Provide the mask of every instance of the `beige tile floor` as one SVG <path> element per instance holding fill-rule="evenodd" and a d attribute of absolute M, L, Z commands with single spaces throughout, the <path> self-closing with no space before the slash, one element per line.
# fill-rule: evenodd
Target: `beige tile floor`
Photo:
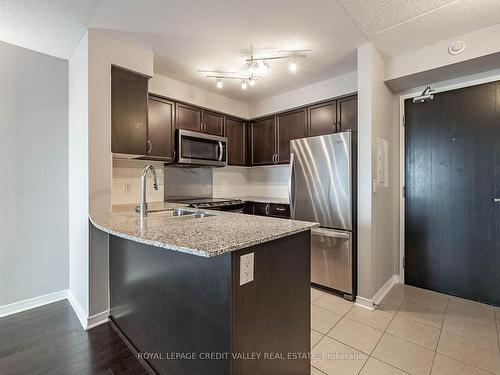
<path fill-rule="evenodd" d="M 352 303 L 334 295 L 315 289 L 311 289 L 311 331 L 312 375 L 354 374 L 371 375 L 410 374 L 460 375 L 491 374 L 500 375 L 500 308 L 490 306 L 434 292 L 400 284 L 396 284 L 382 301 L 380 308 L 372 311 L 356 306 Z"/>

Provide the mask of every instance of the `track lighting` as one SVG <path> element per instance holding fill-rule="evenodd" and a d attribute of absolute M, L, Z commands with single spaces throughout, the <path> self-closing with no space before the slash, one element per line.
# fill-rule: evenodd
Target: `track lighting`
<path fill-rule="evenodd" d="M 217 88 L 221 89 L 223 86 L 223 84 L 222 79 L 217 79 L 217 84 L 216 82 Z"/>
<path fill-rule="evenodd" d="M 265 59 L 263 62 L 261 71 L 263 75 L 267 74 L 270 69 L 270 64 Z"/>
<path fill-rule="evenodd" d="M 297 64 L 295 60 L 295 59 L 290 63 L 289 68 L 290 72 L 295 73 L 297 70 Z"/>
<path fill-rule="evenodd" d="M 246 80 L 242 80 L 241 84 L 241 88 L 244 90 L 248 89 L 247 88 L 247 82 Z"/>

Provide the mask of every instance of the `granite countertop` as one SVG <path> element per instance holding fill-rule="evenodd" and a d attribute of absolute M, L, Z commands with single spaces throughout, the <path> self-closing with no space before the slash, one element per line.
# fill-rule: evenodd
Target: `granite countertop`
<path fill-rule="evenodd" d="M 267 197 L 249 196 L 245 196 L 243 197 L 233 197 L 231 198 L 238 199 L 248 202 L 264 203 L 285 204 L 289 204 L 289 199 L 287 198 L 275 198 Z"/>
<path fill-rule="evenodd" d="M 171 250 L 187 253 L 204 257 L 212 257 L 305 231 L 317 226 L 316 223 L 275 218 L 217 211 L 199 210 L 188 208 L 180 204 L 158 202 L 160 203 L 149 203 L 149 210 L 169 210 L 151 213 L 141 220 L 139 214 L 134 211 L 135 205 L 113 206 L 113 212 L 105 214 L 93 215 L 90 219 L 94 226 L 103 231 L 113 235 L 134 241 Z M 182 208 L 194 212 L 208 212 L 216 216 L 198 218 L 182 217 L 172 217 L 172 211 L 176 208 Z"/>

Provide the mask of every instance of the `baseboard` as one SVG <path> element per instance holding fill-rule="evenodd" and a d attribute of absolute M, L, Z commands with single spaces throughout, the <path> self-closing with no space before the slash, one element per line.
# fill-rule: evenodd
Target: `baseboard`
<path fill-rule="evenodd" d="M 376 304 L 380 304 L 380 303 L 387 294 L 392 288 L 393 286 L 399 282 L 399 276 L 395 274 L 390 278 L 374 296 L 372 301 Z"/>
<path fill-rule="evenodd" d="M 373 310 L 375 309 L 375 305 L 379 304 L 395 284 L 399 283 L 399 275 L 393 275 L 377 292 L 372 299 L 363 298 L 357 295 L 355 305 L 366 309 Z"/>
<path fill-rule="evenodd" d="M 355 305 L 369 310 L 374 310 L 375 307 L 374 306 L 373 301 L 374 300 L 365 298 L 358 296 L 356 298 Z"/>
<path fill-rule="evenodd" d="M 0 317 L 3 317 L 21 312 L 45 305 L 60 301 L 66 299 L 68 295 L 68 290 L 63 290 L 55 292 L 33 298 L 2 306 L 0 306 Z"/>
<path fill-rule="evenodd" d="M 95 327 L 105 323 L 109 321 L 109 309 L 105 311 L 94 315 L 89 317 L 87 320 L 87 326 L 86 328 L 87 330 Z"/>
<path fill-rule="evenodd" d="M 85 329 L 86 330 L 88 325 L 87 318 L 87 314 L 85 310 L 78 301 L 74 295 L 71 291 L 72 290 L 68 290 L 68 300 L 79 320 L 84 330 Z"/>

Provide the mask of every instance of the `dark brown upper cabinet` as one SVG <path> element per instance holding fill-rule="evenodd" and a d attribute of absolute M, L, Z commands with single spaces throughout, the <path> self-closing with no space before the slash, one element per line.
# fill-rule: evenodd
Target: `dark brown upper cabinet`
<path fill-rule="evenodd" d="M 357 131 L 358 123 L 357 98 L 357 96 L 349 96 L 351 97 L 342 98 L 337 101 L 337 109 L 338 117 L 337 126 L 337 131 L 340 132 L 351 130 L 352 131 Z"/>
<path fill-rule="evenodd" d="M 176 109 L 176 129 L 181 129 L 200 132 L 202 129 L 201 121 L 202 117 L 202 109 L 197 107 L 184 104 L 180 103 L 176 103 L 175 107 Z"/>
<path fill-rule="evenodd" d="M 276 115 L 277 139 L 277 158 L 276 162 L 282 164 L 288 164 L 290 161 L 290 140 L 306 137 L 306 109 L 291 111 Z"/>
<path fill-rule="evenodd" d="M 308 136 L 313 136 L 329 134 L 336 132 L 337 112 L 337 105 L 336 101 L 332 101 L 308 107 Z"/>
<path fill-rule="evenodd" d="M 243 166 L 246 165 L 246 124 L 244 121 L 229 117 L 225 117 L 225 133 L 228 140 L 228 164 L 231 165 Z"/>
<path fill-rule="evenodd" d="M 251 129 L 251 165 L 266 165 L 275 163 L 276 155 L 276 143 L 275 120 L 275 116 L 265 118 L 256 120 L 252 122 Z"/>
<path fill-rule="evenodd" d="M 111 117 L 112 127 L 111 148 L 113 153 L 118 154 L 141 155 L 146 155 L 147 151 L 147 131 L 148 111 L 147 107 L 148 95 L 148 77 L 115 66 L 111 66 Z"/>
<path fill-rule="evenodd" d="M 223 136 L 224 132 L 224 115 L 206 110 L 202 110 L 202 127 L 201 132 L 221 136 Z"/>
<path fill-rule="evenodd" d="M 175 103 L 166 99 L 153 95 L 149 95 L 148 106 L 148 130 L 147 155 L 149 159 L 155 159 L 169 162 L 173 162 L 175 158 L 175 137 L 174 139 L 175 131 L 174 121 L 175 109 Z"/>

